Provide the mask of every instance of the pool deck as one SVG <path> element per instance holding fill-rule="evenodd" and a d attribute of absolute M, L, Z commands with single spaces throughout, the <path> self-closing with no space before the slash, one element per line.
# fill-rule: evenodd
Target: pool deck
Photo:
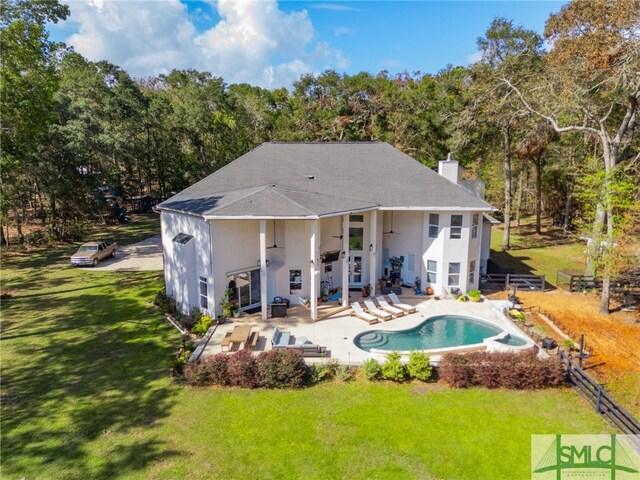
<path fill-rule="evenodd" d="M 276 326 L 283 331 L 290 332 L 293 344 L 298 337 L 306 337 L 309 342 L 326 347 L 328 357 L 337 359 L 349 365 L 358 365 L 372 356 L 369 352 L 360 349 L 352 342 L 355 336 L 365 331 L 376 330 L 396 331 L 415 327 L 429 317 L 448 314 L 473 317 L 492 322 L 510 333 L 523 337 L 527 337 L 518 327 L 500 313 L 498 306 L 505 303 L 504 301 L 485 301 L 478 303 L 470 302 L 464 303 L 453 300 L 437 300 L 432 299 L 425 301 L 405 301 L 416 306 L 416 313 L 372 325 L 349 315 L 349 311 L 341 311 L 330 317 L 316 322 L 310 322 L 303 317 L 273 318 L 263 321 L 250 317 L 217 326 L 204 349 L 202 358 L 221 352 L 221 344 L 225 334 L 238 325 L 251 325 L 253 331 L 259 331 L 260 337 L 255 352 L 270 350 L 273 330 Z M 324 358 L 306 358 L 311 363 L 324 361 Z"/>

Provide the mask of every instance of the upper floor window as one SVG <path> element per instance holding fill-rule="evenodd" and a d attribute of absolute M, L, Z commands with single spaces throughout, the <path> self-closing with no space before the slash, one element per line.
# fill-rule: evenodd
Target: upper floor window
<path fill-rule="evenodd" d="M 462 233 L 463 215 L 451 215 L 450 238 L 451 239 L 461 239 Z"/>
<path fill-rule="evenodd" d="M 428 236 L 432 238 L 436 238 L 438 237 L 439 225 L 439 214 L 435 214 L 431 213 L 429 215 Z"/>
<path fill-rule="evenodd" d="M 471 237 L 473 239 L 477 238 L 478 232 L 479 218 L 479 214 L 473 214 L 472 218 L 472 222 Z"/>

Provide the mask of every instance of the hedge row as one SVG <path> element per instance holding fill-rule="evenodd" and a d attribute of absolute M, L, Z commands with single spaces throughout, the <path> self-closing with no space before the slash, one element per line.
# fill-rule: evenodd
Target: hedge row
<path fill-rule="evenodd" d="M 189 362 L 184 368 L 184 378 L 187 383 L 194 386 L 233 386 L 245 388 L 295 388 L 303 386 L 308 376 L 308 368 L 301 353 L 296 351 L 282 349 L 262 352 L 257 357 L 252 355 L 250 351 L 240 350 L 230 355 L 222 353 L 209 357 L 203 361 Z"/>
<path fill-rule="evenodd" d="M 483 386 L 489 388 L 505 388 L 527 390 L 555 387 L 564 384 L 564 372 L 558 361 L 554 358 L 540 359 L 534 353 L 484 352 L 474 352 L 463 355 L 455 354 L 447 354 L 442 357 L 438 370 L 440 379 L 453 387 L 464 388 L 476 386 Z"/>
<path fill-rule="evenodd" d="M 378 380 L 389 380 L 397 382 L 403 382 L 409 379 L 416 379 L 425 382 L 431 378 L 432 374 L 432 369 L 429 356 L 422 352 L 411 352 L 408 363 L 403 366 L 400 353 L 392 352 L 386 356 L 386 361 L 381 364 L 376 359 L 370 359 L 364 362 L 361 368 L 365 377 L 369 380 L 373 381 Z"/>

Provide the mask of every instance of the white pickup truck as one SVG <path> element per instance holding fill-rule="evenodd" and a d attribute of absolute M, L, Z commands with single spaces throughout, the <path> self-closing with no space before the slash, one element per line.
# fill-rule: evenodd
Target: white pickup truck
<path fill-rule="evenodd" d="M 71 266 L 97 266 L 99 262 L 105 258 L 115 256 L 119 245 L 115 242 L 111 243 L 107 242 L 89 242 L 82 245 L 76 253 L 71 256 Z"/>

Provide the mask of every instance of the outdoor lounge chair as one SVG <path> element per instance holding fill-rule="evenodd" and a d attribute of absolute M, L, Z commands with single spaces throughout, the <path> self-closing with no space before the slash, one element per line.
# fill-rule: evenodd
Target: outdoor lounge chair
<path fill-rule="evenodd" d="M 289 345 L 290 337 L 290 332 L 283 332 L 278 329 L 278 327 L 274 327 L 274 331 L 273 335 L 271 339 L 273 349 L 274 348 L 285 348 Z"/>
<path fill-rule="evenodd" d="M 379 296 L 375 298 L 378 302 L 381 309 L 391 314 L 395 317 L 399 317 L 404 315 L 405 311 L 399 308 L 393 306 L 389 304 L 387 300 L 383 296 Z"/>
<path fill-rule="evenodd" d="M 355 316 L 360 319 L 372 324 L 378 323 L 378 318 L 364 311 L 362 307 L 357 301 L 351 304 L 352 311 L 351 311 L 350 315 Z"/>
<path fill-rule="evenodd" d="M 403 310 L 407 313 L 414 313 L 417 311 L 415 307 L 407 304 L 401 303 L 399 299 L 396 294 L 392 292 L 388 294 L 389 297 L 393 306 L 399 308 Z"/>
<path fill-rule="evenodd" d="M 393 318 L 391 314 L 384 311 L 378 308 L 372 300 L 364 300 L 365 305 L 368 313 L 369 313 L 385 321 Z"/>

